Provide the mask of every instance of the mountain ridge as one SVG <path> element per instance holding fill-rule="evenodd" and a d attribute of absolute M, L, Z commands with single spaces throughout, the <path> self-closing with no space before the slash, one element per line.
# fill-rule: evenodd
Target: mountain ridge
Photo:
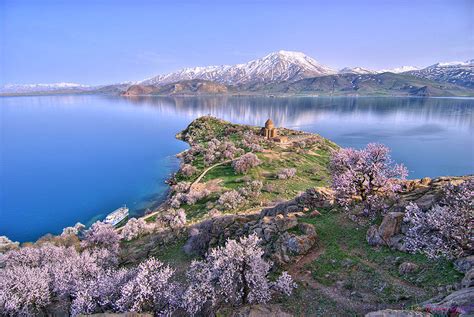
<path fill-rule="evenodd" d="M 424 95 L 443 96 L 472 96 L 474 92 L 474 59 L 463 62 L 440 62 L 424 68 L 419 68 L 412 66 L 404 66 L 391 69 L 373 70 L 362 67 L 346 67 L 337 71 L 300 52 L 281 50 L 243 64 L 186 68 L 173 72 L 159 75 L 140 81 L 97 86 L 92 86 L 70 83 L 11 85 L 0 86 L 0 95 L 83 93 L 122 94 L 129 96 L 140 94 L 168 94 L 173 95 L 182 94 L 249 93 L 256 94 L 259 88 L 261 93 L 274 92 L 275 88 L 288 87 L 281 89 L 296 93 L 325 94 L 349 94 L 353 93 L 359 95 L 363 93 L 389 95 L 400 93 L 404 95 L 408 92 L 419 94 L 421 90 Z M 308 87 L 302 88 L 312 81 L 311 87 L 315 87 L 316 82 L 327 90 L 308 91 Z M 386 85 L 383 79 L 388 77 L 397 82 L 396 89 Z M 303 82 L 307 84 L 293 85 L 303 79 L 319 78 L 319 79 Z M 382 76 L 376 76 L 383 74 L 397 74 L 404 77 Z M 293 89 L 301 86 L 302 91 Z M 359 78 L 353 76 L 367 76 Z M 370 80 L 375 82 L 369 85 Z"/>

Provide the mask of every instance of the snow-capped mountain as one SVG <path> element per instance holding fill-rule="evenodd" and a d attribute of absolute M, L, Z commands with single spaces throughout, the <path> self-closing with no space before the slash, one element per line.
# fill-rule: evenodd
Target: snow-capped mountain
<path fill-rule="evenodd" d="M 406 72 L 406 73 L 420 78 L 432 80 L 442 82 L 450 83 L 467 87 L 474 88 L 474 59 L 463 62 L 452 62 L 438 63 L 422 69 Z"/>
<path fill-rule="evenodd" d="M 38 92 L 46 92 L 62 90 L 86 90 L 90 88 L 89 86 L 75 83 L 60 82 L 62 83 L 36 84 L 7 84 L 0 87 L 0 93 L 17 93 Z"/>
<path fill-rule="evenodd" d="M 398 67 L 389 69 L 383 69 L 378 71 L 378 73 L 380 73 L 389 72 L 398 74 L 399 73 L 403 73 L 405 72 L 419 70 L 419 68 L 415 66 L 400 66 L 402 67 Z"/>
<path fill-rule="evenodd" d="M 339 74 L 374 74 L 378 72 L 376 71 L 375 71 L 367 69 L 360 67 L 346 67 L 338 71 Z"/>
<path fill-rule="evenodd" d="M 139 84 L 148 85 L 160 85 L 185 80 L 199 79 L 213 81 L 224 84 L 236 85 L 266 82 L 295 81 L 304 78 L 335 74 L 334 70 L 321 64 L 312 58 L 300 52 L 284 51 L 278 51 L 261 58 L 242 64 L 204 67 L 186 68 L 176 72 L 157 76 L 143 81 Z"/>

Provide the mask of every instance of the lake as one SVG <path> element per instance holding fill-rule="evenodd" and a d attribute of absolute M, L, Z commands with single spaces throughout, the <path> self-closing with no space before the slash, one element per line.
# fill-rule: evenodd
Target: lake
<path fill-rule="evenodd" d="M 474 99 L 437 98 L 341 97 L 330 98 L 306 97 L 273 98 L 267 97 L 140 97 L 129 99 L 119 97 L 74 95 L 70 96 L 0 97 L 0 233 L 18 241 L 31 241 L 47 233 L 60 233 L 63 228 L 79 222 L 89 224 L 126 203 L 133 214 L 139 214 L 165 196 L 167 187 L 164 182 L 180 165 L 174 155 L 187 148 L 186 144 L 175 139 L 174 135 L 185 127 L 193 118 L 208 114 L 234 122 L 256 125 L 263 125 L 267 118 L 272 118 L 276 125 L 318 133 L 341 145 L 359 148 L 370 142 L 381 142 L 392 148 L 392 156 L 395 161 L 404 163 L 409 168 L 411 178 L 472 174 L 474 170 Z"/>

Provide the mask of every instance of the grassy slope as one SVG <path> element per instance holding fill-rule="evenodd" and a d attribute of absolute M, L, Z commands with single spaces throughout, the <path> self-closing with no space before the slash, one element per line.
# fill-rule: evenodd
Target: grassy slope
<path fill-rule="evenodd" d="M 435 296 L 437 287 L 458 282 L 462 276 L 455 271 L 452 264 L 446 261 L 433 261 L 420 254 L 413 255 L 391 250 L 385 247 L 375 248 L 368 245 L 365 238 L 367 227 L 359 225 L 351 221 L 337 209 L 327 210 L 320 209 L 321 216 L 300 218 L 299 221 L 314 224 L 319 237 L 319 245 L 300 261 L 305 264 L 295 270 L 299 262 L 287 268 L 298 282 L 298 288 L 290 298 L 278 297 L 272 301 L 283 305 L 286 310 L 298 316 L 342 316 L 361 315 L 377 307 L 381 309 L 386 307 L 403 308 L 414 307 L 417 303 Z M 277 145 L 267 148 L 264 153 L 257 153 L 263 164 L 251 170 L 249 176 L 254 179 L 260 179 L 266 184 L 272 184 L 275 190 L 271 192 L 264 192 L 259 198 L 240 209 L 232 212 L 238 213 L 264 202 L 268 202 L 292 198 L 299 192 L 310 187 L 327 185 L 329 178 L 327 167 L 330 148 L 336 146 L 328 141 L 324 140 L 323 146 L 319 145 L 311 149 L 305 149 L 305 154 L 298 154 L 290 149 Z M 149 254 L 176 267 L 178 278 L 183 278 L 185 268 L 189 265 L 193 258 L 185 255 L 182 248 L 184 241 L 179 241 L 164 248 L 158 247 Z M 234 174 L 230 164 L 225 164 L 210 171 L 201 182 L 206 182 L 219 180 L 223 191 L 242 186 L 241 176 Z M 187 131 L 195 136 L 202 144 L 209 140 L 209 132 L 219 138 L 223 138 L 229 125 L 237 128 L 242 127 L 211 118 L 205 125 L 205 129 Z M 205 218 L 207 211 L 206 202 L 216 200 L 220 194 L 216 193 L 192 206 L 185 206 L 189 218 L 194 221 Z M 298 176 L 291 180 L 276 180 L 274 176 L 277 169 L 296 166 Z M 416 263 L 421 268 L 417 271 L 406 275 L 399 275 L 398 266 L 405 261 Z M 195 161 L 195 166 L 201 171 L 205 168 L 201 159 Z M 177 174 L 178 179 L 191 181 L 198 176 L 187 178 Z M 239 136 L 230 134 L 228 138 L 237 140 Z"/>
<path fill-rule="evenodd" d="M 238 210 L 233 210 L 232 213 L 237 213 L 256 206 L 272 204 L 278 201 L 294 198 L 300 192 L 312 187 L 327 185 L 329 179 L 328 166 L 330 151 L 338 146 L 328 140 L 321 138 L 321 143 L 304 148 L 303 153 L 298 153 L 290 146 L 275 143 L 266 145 L 264 152 L 256 153 L 263 163 L 249 171 L 248 175 L 239 175 L 234 172 L 231 163 L 218 166 L 210 170 L 203 178 L 200 183 L 218 183 L 221 190 L 198 202 L 193 206 L 183 206 L 187 212 L 188 220 L 194 221 L 203 219 L 208 211 L 206 204 L 217 200 L 221 192 L 241 187 L 245 185 L 244 179 L 260 180 L 267 189 L 256 199 L 249 201 Z M 260 128 L 237 125 L 212 118 L 199 118 L 181 136 L 191 133 L 197 135 L 198 143 L 205 145 L 209 139 L 208 134 L 214 135 L 219 140 L 227 139 L 238 143 L 241 137 L 238 132 L 227 134 L 227 129 L 246 129 L 256 133 Z M 201 155 L 192 164 L 198 169 L 198 173 L 189 178 L 179 174 L 175 177 L 180 181 L 194 181 L 202 172 L 205 168 Z M 294 178 L 286 180 L 277 179 L 276 174 L 280 169 L 293 167 L 297 169 L 297 173 Z M 289 135 L 300 132 L 288 130 L 281 132 Z M 195 127 L 202 124 L 205 120 L 205 125 L 199 129 Z"/>
<path fill-rule="evenodd" d="M 375 248 L 368 245 L 365 238 L 367 227 L 358 225 L 351 221 L 342 213 L 334 209 L 332 210 L 320 210 L 321 215 L 313 218 L 309 217 L 300 219 L 300 221 L 313 224 L 316 228 L 320 241 L 318 247 L 320 253 L 303 267 L 303 271 L 308 273 L 314 284 L 333 291 L 333 296 L 326 296 L 320 291 L 310 285 L 300 284 L 300 289 L 290 298 L 281 300 L 288 310 L 298 315 L 358 315 L 362 314 L 374 306 L 385 307 L 406 308 L 415 307 L 419 303 L 436 295 L 437 287 L 459 282 L 462 275 L 455 270 L 451 262 L 440 260 L 430 260 L 426 256 L 418 254 L 409 254 L 392 250 L 386 247 Z M 404 261 L 415 263 L 420 266 L 418 271 L 404 275 L 399 274 L 398 267 Z M 355 303 L 355 307 L 346 306 L 344 302 L 335 301 L 340 296 L 348 301 Z"/>

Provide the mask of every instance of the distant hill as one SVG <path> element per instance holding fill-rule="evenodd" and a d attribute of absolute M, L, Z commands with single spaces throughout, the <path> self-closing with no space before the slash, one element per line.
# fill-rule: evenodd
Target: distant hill
<path fill-rule="evenodd" d="M 439 63 L 432 65 L 423 69 L 411 71 L 406 73 L 420 78 L 427 79 L 439 82 L 445 83 L 449 83 L 458 85 L 470 88 L 474 88 L 474 59 L 465 62 L 461 62 Z"/>
<path fill-rule="evenodd" d="M 185 95 L 208 94 L 223 94 L 228 93 L 229 90 L 227 86 L 222 84 L 216 83 L 211 81 L 194 79 L 196 80 L 185 80 L 160 86 L 146 85 L 132 85 L 121 95 L 126 96 L 149 95 Z"/>
<path fill-rule="evenodd" d="M 280 83 L 275 85 L 268 85 L 261 87 L 252 87 L 251 89 L 263 90 L 270 92 L 290 94 L 310 94 L 333 95 L 380 95 L 403 96 L 474 96 L 474 90 L 447 83 L 441 83 L 430 80 L 418 78 L 407 74 L 381 73 L 383 74 L 344 74 L 332 75 L 320 77 L 308 78 L 293 82 Z"/>

